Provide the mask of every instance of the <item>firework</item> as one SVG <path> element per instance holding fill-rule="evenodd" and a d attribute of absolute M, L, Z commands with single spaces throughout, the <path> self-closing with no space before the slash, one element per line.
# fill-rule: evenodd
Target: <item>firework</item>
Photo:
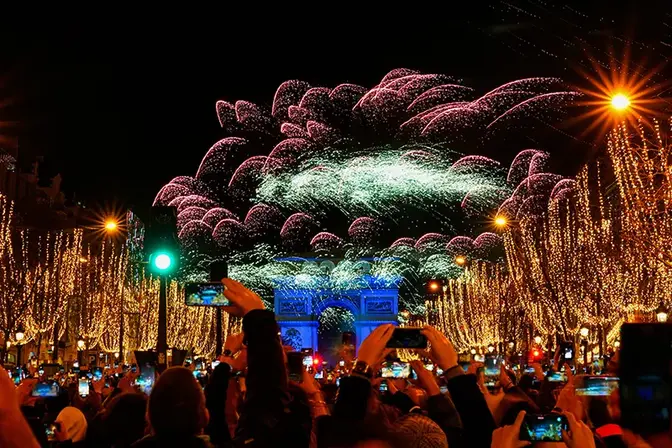
<path fill-rule="evenodd" d="M 207 151 L 193 177 L 179 176 L 162 188 L 154 203 L 178 207 L 179 235 L 193 264 L 205 265 L 201 253 L 214 246 L 229 257 L 232 275 L 263 291 L 290 286 L 277 281 L 288 268 L 280 269 L 274 260 L 286 253 L 310 251 L 335 254 L 353 262 L 356 256 L 383 258 L 402 252 L 402 262 L 374 262 L 374 271 L 387 271 L 393 278 L 401 272 L 413 280 L 441 275 L 458 276 L 462 269 L 453 262 L 457 254 L 471 259 L 488 258 L 501 243 L 501 238 L 489 232 L 473 237 L 454 237 L 462 232 L 472 232 L 471 220 L 483 219 L 497 209 L 514 218 L 536 213 L 545 205 L 559 177 L 546 172 L 547 153 L 527 149 L 514 160 L 508 172 L 491 158 L 474 155 L 463 156 L 451 148 L 451 143 L 474 142 L 475 147 L 533 115 L 538 121 L 576 96 L 554 78 L 528 78 L 510 82 L 479 96 L 473 89 L 448 76 L 395 69 L 370 89 L 346 83 L 333 88 L 313 87 L 303 81 L 286 81 L 277 90 L 270 110 L 246 101 L 217 101 L 216 112 L 225 136 Z M 408 306 L 421 306 L 417 289 L 402 285 L 402 297 L 413 297 Z M 323 281 L 291 270 L 305 281 L 323 288 Z M 341 262 L 342 275 L 343 285 L 356 281 Z M 339 280 L 332 279 L 329 287 L 339 288 Z"/>

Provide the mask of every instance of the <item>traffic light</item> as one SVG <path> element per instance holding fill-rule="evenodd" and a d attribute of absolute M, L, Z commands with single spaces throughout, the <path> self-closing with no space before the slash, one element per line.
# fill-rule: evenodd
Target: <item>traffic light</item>
<path fill-rule="evenodd" d="M 544 354 L 542 350 L 536 348 L 531 350 L 530 351 L 528 355 L 528 362 L 531 363 L 539 363 L 543 360 Z"/>
<path fill-rule="evenodd" d="M 149 270 L 155 274 L 166 275 L 173 273 L 178 269 L 179 265 L 180 252 L 179 243 L 177 236 L 177 215 L 175 207 L 160 207 L 152 207 L 144 241 L 144 247 L 149 263 Z"/>

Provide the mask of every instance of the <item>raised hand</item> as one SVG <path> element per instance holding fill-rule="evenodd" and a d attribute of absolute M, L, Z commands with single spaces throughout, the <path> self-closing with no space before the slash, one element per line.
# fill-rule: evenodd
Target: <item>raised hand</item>
<path fill-rule="evenodd" d="M 429 396 L 439 395 L 441 393 L 440 389 L 432 372 L 428 371 L 424 366 L 422 362 L 418 360 L 410 361 L 411 366 L 416 373 L 418 380 L 419 386 L 423 388 L 427 393 L 428 397 Z"/>
<path fill-rule="evenodd" d="M 259 296 L 255 293 L 236 281 L 228 278 L 221 279 L 225 287 L 223 294 L 231 302 L 231 306 L 221 307 L 227 312 L 232 315 L 239 317 L 243 317 L 250 311 L 257 309 L 265 309 L 263 302 Z"/>
<path fill-rule="evenodd" d="M 224 345 L 224 349 L 225 353 L 228 349 L 232 355 L 235 354 L 242 349 L 243 345 L 244 334 L 242 333 L 232 334 L 227 337 Z"/>
<path fill-rule="evenodd" d="M 525 417 L 525 411 L 521 411 L 518 415 L 513 425 L 505 426 L 495 430 L 492 435 L 492 439 L 491 448 L 518 448 L 531 445 L 531 442 L 527 441 L 522 441 L 519 439 L 520 429 Z"/>
<path fill-rule="evenodd" d="M 593 433 L 590 428 L 581 421 L 577 420 L 573 414 L 569 412 L 565 412 L 565 415 L 568 421 L 571 434 L 571 436 L 563 430 L 562 435 L 564 441 L 568 448 L 595 448 L 596 446 Z"/>
<path fill-rule="evenodd" d="M 433 327 L 427 326 L 421 331 L 427 338 L 431 345 L 431 351 L 436 362 L 442 370 L 446 371 L 458 365 L 458 356 L 451 342 L 441 333 Z"/>
<path fill-rule="evenodd" d="M 384 355 L 386 345 L 392 335 L 395 327 L 391 324 L 384 324 L 373 330 L 362 343 L 359 348 L 358 359 L 359 360 L 364 362 L 370 366 L 374 366 L 380 362 Z"/>

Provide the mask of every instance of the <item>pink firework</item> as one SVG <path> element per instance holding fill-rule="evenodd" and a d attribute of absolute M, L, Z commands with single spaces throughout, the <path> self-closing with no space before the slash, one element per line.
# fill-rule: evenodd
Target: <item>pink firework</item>
<path fill-rule="evenodd" d="M 337 236 L 332 233 L 326 232 L 321 232 L 316 235 L 313 238 L 310 242 L 311 248 L 316 251 L 325 251 L 332 250 L 340 248 L 343 244 L 343 240 Z"/>
<path fill-rule="evenodd" d="M 422 250 L 427 248 L 445 244 L 448 241 L 448 237 L 445 235 L 437 233 L 427 233 L 419 238 L 415 244 L 415 249 Z"/>

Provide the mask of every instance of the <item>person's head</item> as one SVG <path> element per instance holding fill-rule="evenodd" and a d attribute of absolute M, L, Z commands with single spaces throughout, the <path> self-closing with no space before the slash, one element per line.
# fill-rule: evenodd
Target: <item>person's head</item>
<path fill-rule="evenodd" d="M 87 429 L 87 423 L 86 418 L 80 410 L 74 407 L 69 406 L 64 408 L 58 415 L 55 421 L 55 424 L 57 428 L 57 437 L 59 441 L 65 441 L 69 440 L 75 443 L 85 440 Z"/>
<path fill-rule="evenodd" d="M 113 398 L 108 405 L 104 420 L 105 429 L 111 442 L 116 446 L 129 446 L 134 442 L 140 439 L 144 436 L 146 424 L 145 420 L 145 416 L 147 408 L 147 399 L 144 394 L 136 393 L 124 393 Z"/>
<path fill-rule="evenodd" d="M 205 404 L 205 398 L 201 388 L 190 370 L 183 367 L 171 367 L 160 375 L 150 395 L 147 412 L 149 422 L 153 431 L 157 436 L 175 438 L 182 438 L 200 434 L 207 424 L 209 417 Z"/>

